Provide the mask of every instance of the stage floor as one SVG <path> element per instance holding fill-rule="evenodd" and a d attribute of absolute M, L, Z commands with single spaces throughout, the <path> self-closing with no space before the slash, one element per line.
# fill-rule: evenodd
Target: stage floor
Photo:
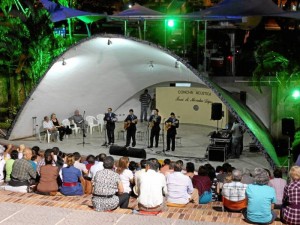
<path fill-rule="evenodd" d="M 147 158 L 156 158 L 160 160 L 167 158 L 174 160 L 182 159 L 184 163 L 191 162 L 195 163 L 197 170 L 200 164 L 201 165 L 208 163 L 212 164 L 215 167 L 224 163 L 220 161 L 209 161 L 205 158 L 205 154 L 210 143 L 209 133 L 216 130 L 216 127 L 212 127 L 188 124 L 180 124 L 180 126 L 177 130 L 177 137 L 181 138 L 176 140 L 176 151 L 163 153 L 163 143 L 161 138 L 158 148 L 148 149 L 147 126 L 147 122 L 137 124 L 137 144 L 134 148 L 142 148 L 146 150 Z M 95 129 L 92 135 L 87 132 L 87 136 L 84 141 L 87 144 L 83 145 L 83 140 L 82 133 L 76 135 L 73 134 L 61 141 L 48 143 L 42 139 L 41 143 L 37 138 L 33 137 L 14 141 L 9 141 L 2 138 L 0 140 L 1 143 L 11 143 L 15 145 L 25 144 L 27 146 L 32 147 L 36 145 L 44 150 L 55 146 L 59 147 L 61 151 L 68 153 L 79 152 L 83 155 L 87 155 L 91 154 L 96 155 L 102 153 L 109 154 L 109 147 L 102 146 L 105 141 L 104 129 L 102 133 Z M 240 169 L 245 168 L 252 170 L 257 167 L 261 167 L 271 169 L 269 164 L 261 152 L 249 152 L 249 146 L 251 139 L 249 135 L 245 133 L 244 138 L 244 149 L 240 159 L 228 159 L 226 161 L 236 168 Z M 125 145 L 124 133 L 120 132 L 123 126 L 121 122 L 117 124 L 115 131 L 115 145 L 121 146 Z M 131 158 L 130 159 L 138 162 L 142 159 Z M 117 159 L 121 156 L 112 156 Z"/>

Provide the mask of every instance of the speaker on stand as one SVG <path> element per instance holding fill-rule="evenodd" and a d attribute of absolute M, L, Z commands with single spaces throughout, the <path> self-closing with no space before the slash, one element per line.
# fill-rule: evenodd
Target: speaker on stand
<path fill-rule="evenodd" d="M 222 103 L 212 103 L 211 108 L 211 120 L 217 120 L 217 132 L 218 130 L 218 120 L 221 120 L 223 115 L 222 107 Z"/>

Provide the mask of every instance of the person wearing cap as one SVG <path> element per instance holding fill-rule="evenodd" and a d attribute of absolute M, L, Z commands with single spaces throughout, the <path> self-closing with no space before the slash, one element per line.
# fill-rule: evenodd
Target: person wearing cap
<path fill-rule="evenodd" d="M 167 131 L 167 147 L 166 151 L 170 151 L 170 146 L 172 140 L 172 151 L 175 151 L 175 139 L 177 132 L 177 130 L 176 130 L 179 126 L 179 121 L 176 117 L 174 113 L 173 112 L 169 115 L 171 116 L 165 121 L 165 128 Z"/>

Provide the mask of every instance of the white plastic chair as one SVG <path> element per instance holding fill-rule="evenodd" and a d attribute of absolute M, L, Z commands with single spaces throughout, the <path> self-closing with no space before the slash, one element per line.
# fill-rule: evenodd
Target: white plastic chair
<path fill-rule="evenodd" d="M 99 114 L 96 116 L 99 128 L 99 129 L 102 133 L 103 130 L 104 122 L 103 118 L 104 120 L 105 115 L 103 114 Z"/>
<path fill-rule="evenodd" d="M 70 123 L 69 119 L 65 119 L 60 123 L 65 127 L 69 126 L 70 129 L 72 129 L 72 134 L 73 132 L 75 136 L 78 132 L 79 134 L 79 129 L 81 128 L 77 127 L 76 123 L 74 123 L 73 119 L 72 121 L 72 125 L 73 125 L 75 126 L 71 127 L 71 121 Z"/>
<path fill-rule="evenodd" d="M 93 132 L 93 128 L 95 127 L 99 127 L 99 125 L 97 119 L 93 116 L 86 116 L 86 119 L 85 119 L 87 122 L 90 132 L 91 135 Z"/>

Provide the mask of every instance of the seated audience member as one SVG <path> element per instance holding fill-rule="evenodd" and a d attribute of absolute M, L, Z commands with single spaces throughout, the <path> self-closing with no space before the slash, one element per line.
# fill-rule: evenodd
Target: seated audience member
<path fill-rule="evenodd" d="M 136 172 L 134 178 L 135 182 L 134 182 L 135 184 L 133 188 L 133 191 L 136 196 L 138 195 L 139 191 L 137 184 L 138 182 L 139 184 L 139 181 L 141 174 L 146 172 L 146 164 L 147 160 L 143 159 L 140 162 L 140 167 L 141 169 L 137 171 Z"/>
<path fill-rule="evenodd" d="M 24 144 L 22 144 L 18 147 L 20 148 L 17 148 L 18 154 L 18 159 L 22 159 L 23 157 L 23 153 L 25 149 L 26 148 Z"/>
<path fill-rule="evenodd" d="M 57 139 L 57 129 L 47 115 L 46 117 L 45 115 L 43 123 L 43 128 L 44 130 L 49 132 L 51 135 L 51 139 L 52 141 L 56 141 Z"/>
<path fill-rule="evenodd" d="M 114 160 L 112 156 L 108 156 L 103 160 L 103 165 L 104 169 L 97 172 L 94 178 L 94 189 L 93 193 L 92 202 L 93 206 L 96 211 L 104 211 L 116 209 L 119 205 L 121 209 L 122 208 L 127 208 L 129 203 L 129 195 L 124 192 L 123 185 L 119 174 L 113 171 L 114 165 Z"/>
<path fill-rule="evenodd" d="M 287 183 L 286 180 L 282 179 L 282 171 L 278 168 L 276 168 L 273 173 L 274 177 L 274 178 L 270 180 L 268 184 L 269 186 L 274 188 L 276 193 L 276 197 L 277 201 L 276 200 L 275 206 L 276 208 L 280 208 L 280 206 L 282 203 L 284 189 Z"/>
<path fill-rule="evenodd" d="M 254 182 L 254 181 L 253 177 L 252 177 L 249 169 L 245 168 L 243 168 L 243 171 L 241 183 L 248 184 L 253 184 Z"/>
<path fill-rule="evenodd" d="M 293 166 L 290 171 L 289 173 L 291 180 L 289 184 L 285 186 L 284 190 L 282 207 L 281 212 L 281 219 L 282 219 L 284 223 L 286 223 L 290 225 L 299 225 L 300 223 L 300 171 L 300 167 L 298 166 Z"/>
<path fill-rule="evenodd" d="M 52 156 L 53 158 L 53 165 L 56 165 L 60 170 L 63 167 L 64 163 L 64 161 L 62 157 L 62 153 L 59 149 L 58 147 L 54 147 L 52 148 L 53 152 Z"/>
<path fill-rule="evenodd" d="M 167 203 L 172 203 L 182 205 L 189 203 L 192 199 L 194 202 L 198 202 L 198 194 L 196 191 L 193 197 L 192 195 L 194 190 L 192 182 L 190 178 L 182 173 L 182 165 L 181 163 L 177 161 L 174 166 L 174 172 L 166 176 L 166 181 L 168 193 L 167 199 Z"/>
<path fill-rule="evenodd" d="M 95 176 L 97 172 L 104 169 L 103 164 L 104 159 L 106 158 L 106 154 L 104 153 L 100 153 L 102 154 L 99 154 L 98 158 L 99 162 L 94 164 L 90 169 L 88 176 L 90 178 L 93 180 L 94 180 L 94 176 Z"/>
<path fill-rule="evenodd" d="M 51 116 L 51 120 L 53 124 L 59 132 L 59 137 L 60 141 L 62 141 L 64 136 L 66 132 L 66 128 L 60 123 L 56 116 L 56 114 L 52 113 Z"/>
<path fill-rule="evenodd" d="M 132 170 L 132 172 L 134 176 L 139 166 L 137 165 L 139 164 L 134 161 L 130 161 L 129 164 L 128 168 L 131 172 Z"/>
<path fill-rule="evenodd" d="M 129 163 L 129 158 L 124 156 L 119 159 L 118 166 L 116 171 L 120 176 L 121 181 L 123 185 L 124 191 L 124 193 L 130 194 L 131 193 L 131 189 L 130 184 L 133 184 L 134 180 L 133 174 L 131 170 L 128 169 Z"/>
<path fill-rule="evenodd" d="M 37 186 L 37 193 L 42 194 L 48 195 L 53 194 L 58 191 L 58 185 L 57 180 L 59 173 L 59 168 L 56 166 L 54 166 L 52 165 L 53 159 L 50 151 L 49 151 L 45 153 L 45 165 L 40 168 L 40 178 L 39 182 Z"/>
<path fill-rule="evenodd" d="M 16 159 L 13 164 L 11 175 L 11 180 L 9 181 L 9 185 L 12 186 L 28 186 L 36 183 L 35 181 L 37 173 L 36 172 L 32 166 L 30 162 L 32 155 L 32 151 L 30 148 L 26 148 L 23 152 L 23 158 L 21 159 Z"/>
<path fill-rule="evenodd" d="M 80 114 L 79 110 L 75 110 L 74 115 L 69 118 L 70 121 L 74 121 L 74 122 L 77 126 L 78 127 L 83 128 L 84 120 L 83 116 Z"/>
<path fill-rule="evenodd" d="M 5 161 L 8 161 L 6 160 L 10 159 L 10 155 L 13 149 L 13 145 L 11 144 L 7 144 L 9 145 L 3 146 L 5 150 L 4 151 L 3 156 Z"/>
<path fill-rule="evenodd" d="M 4 157 L 4 153 L 5 149 L 1 144 L 0 146 L 0 184 L 4 183 L 4 174 L 5 162 L 6 164 Z"/>
<path fill-rule="evenodd" d="M 276 213 L 272 210 L 276 201 L 276 194 L 274 188 L 267 185 L 269 181 L 269 174 L 265 169 L 261 168 L 255 168 L 253 173 L 254 179 L 254 184 L 248 184 L 246 191 L 246 196 L 248 201 L 247 206 L 247 210 L 243 211 L 244 216 L 246 221 L 252 223 L 268 224 L 273 222 L 276 217 Z"/>
<path fill-rule="evenodd" d="M 198 175 L 195 175 L 192 180 L 193 186 L 198 190 L 199 200 L 199 204 L 205 204 L 211 201 L 212 201 L 212 196 L 211 187 L 212 183 L 208 175 L 208 172 L 204 166 L 200 166 L 198 171 Z"/>
<path fill-rule="evenodd" d="M 222 194 L 223 198 L 232 202 L 238 202 L 246 199 L 246 195 L 245 193 L 247 186 L 247 184 L 245 184 L 241 183 L 242 176 L 242 172 L 239 170 L 235 169 L 232 173 L 232 182 L 226 183 L 224 183 L 222 190 Z M 246 204 L 242 204 L 241 207 L 242 208 L 236 208 L 237 211 L 241 210 L 247 207 Z M 224 203 L 224 207 L 230 209 L 231 209 L 231 206 L 229 202 L 227 206 L 225 202 Z"/>
<path fill-rule="evenodd" d="M 93 155 L 88 155 L 86 159 L 87 163 L 85 166 L 86 166 L 86 168 L 88 171 L 89 172 L 91 168 L 95 163 L 95 156 Z"/>
<path fill-rule="evenodd" d="M 156 159 L 151 159 L 146 161 L 146 173 L 141 173 L 137 184 L 139 192 L 138 193 L 138 206 L 139 210 L 145 211 L 158 212 L 164 210 L 164 199 L 163 194 L 167 195 L 167 189 L 165 176 L 161 173 L 158 172 L 159 164 Z"/>
<path fill-rule="evenodd" d="M 195 167 L 194 163 L 190 162 L 189 161 L 186 165 L 186 171 L 185 175 L 189 177 L 191 180 L 195 174 Z"/>
<path fill-rule="evenodd" d="M 216 167 L 216 176 L 218 176 L 218 175 L 223 173 L 223 167 L 219 165 L 219 166 Z"/>
<path fill-rule="evenodd" d="M 60 190 L 63 195 L 83 195 L 84 192 L 83 187 L 80 182 L 84 182 L 81 171 L 78 169 L 74 167 L 75 159 L 74 155 L 73 154 L 69 154 L 71 155 L 68 155 L 66 161 L 67 167 L 62 168 L 62 178 L 63 182 Z"/>
<path fill-rule="evenodd" d="M 6 175 L 5 181 L 8 182 L 9 182 L 11 178 L 11 174 L 13 166 L 15 160 L 18 159 L 18 151 L 16 150 L 12 150 L 10 154 L 10 159 L 7 160 L 5 165 Z"/>
<path fill-rule="evenodd" d="M 33 153 L 37 156 L 36 162 L 40 161 L 42 158 L 41 156 L 40 158 L 40 151 L 41 151 L 39 147 L 37 146 L 33 146 L 32 149 Z"/>
<path fill-rule="evenodd" d="M 171 161 L 170 159 L 165 159 L 161 168 L 160 171 L 162 174 L 166 175 L 166 172 L 170 171 L 169 170 L 169 168 Z"/>
<path fill-rule="evenodd" d="M 223 183 L 224 183 L 224 178 L 226 177 L 227 173 L 231 173 L 232 171 L 232 167 L 229 163 L 224 163 L 223 166 L 222 164 L 223 172 L 218 174 L 216 177 L 217 177 L 218 182 Z"/>
<path fill-rule="evenodd" d="M 84 164 L 80 162 L 81 160 L 81 156 L 79 152 L 74 152 L 73 155 L 75 160 L 74 167 L 78 169 L 82 172 L 83 176 L 87 175 L 88 173 L 88 171 L 85 165 L 86 164 Z"/>
<path fill-rule="evenodd" d="M 218 181 L 216 177 L 216 172 L 214 167 L 210 164 L 205 164 L 204 166 L 206 169 L 208 173 L 208 177 L 210 178 L 211 182 L 212 201 L 218 201 L 219 199 L 219 192 L 218 194 L 217 189 Z"/>

